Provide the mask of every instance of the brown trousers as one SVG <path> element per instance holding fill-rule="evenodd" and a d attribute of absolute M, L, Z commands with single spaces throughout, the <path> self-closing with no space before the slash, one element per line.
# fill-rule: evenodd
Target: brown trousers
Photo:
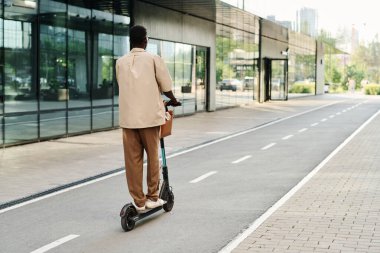
<path fill-rule="evenodd" d="M 144 206 L 147 198 L 156 201 L 158 198 L 160 165 L 158 155 L 160 126 L 154 127 L 139 129 L 129 129 L 123 128 L 123 138 L 124 154 L 126 174 L 127 181 L 130 194 L 134 200 L 135 204 L 140 207 Z M 148 192 L 146 196 L 143 191 L 143 171 L 144 149 L 147 154 L 147 180 Z"/>

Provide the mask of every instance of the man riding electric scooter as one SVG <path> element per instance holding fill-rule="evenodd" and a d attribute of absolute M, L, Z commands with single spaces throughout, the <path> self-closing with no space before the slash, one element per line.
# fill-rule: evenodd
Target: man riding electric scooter
<path fill-rule="evenodd" d="M 160 126 L 165 123 L 165 107 L 161 96 L 161 92 L 170 99 L 167 105 L 178 106 L 182 104 L 177 101 L 172 92 L 172 81 L 168 70 L 163 60 L 159 56 L 151 54 L 145 51 L 148 42 L 147 31 L 143 26 L 133 26 L 130 31 L 130 37 L 131 51 L 117 60 L 116 65 L 116 75 L 119 88 L 119 123 L 123 133 L 123 140 L 125 164 L 126 175 L 129 191 L 133 199 L 132 203 L 135 209 L 138 213 L 142 213 L 147 210 L 156 208 L 165 204 L 165 201 L 159 198 L 159 171 L 160 166 L 158 154 L 158 150 L 160 137 Z M 144 149 L 147 155 L 147 195 L 143 191 L 143 163 Z"/>

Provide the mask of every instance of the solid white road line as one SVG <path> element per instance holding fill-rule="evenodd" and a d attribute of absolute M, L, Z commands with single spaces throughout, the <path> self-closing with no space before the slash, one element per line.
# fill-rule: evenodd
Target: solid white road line
<path fill-rule="evenodd" d="M 207 178 L 208 177 L 217 173 L 217 171 L 212 171 L 210 172 L 209 172 L 189 182 L 190 183 L 197 183 Z"/>
<path fill-rule="evenodd" d="M 341 150 L 358 134 L 375 118 L 380 114 L 380 110 L 373 115 L 365 122 L 353 133 L 345 140 L 331 153 L 295 186 L 285 195 L 256 220 L 245 230 L 218 252 L 219 253 L 230 253 L 234 249 L 245 239 L 250 235 L 276 211 L 288 200 L 301 188 L 322 168 Z"/>
<path fill-rule="evenodd" d="M 272 143 L 270 144 L 269 144 L 266 146 L 260 149 L 262 150 L 266 150 L 276 145 L 276 143 Z"/>
<path fill-rule="evenodd" d="M 286 140 L 291 138 L 295 135 L 288 135 L 284 137 L 283 136 L 282 140 Z"/>
<path fill-rule="evenodd" d="M 38 249 L 31 252 L 32 253 L 43 253 L 62 244 L 74 239 L 80 236 L 72 234 L 57 240 Z"/>
<path fill-rule="evenodd" d="M 251 155 L 246 155 L 248 156 L 245 156 L 237 160 L 232 162 L 232 164 L 236 164 L 241 162 L 252 157 Z"/>
<path fill-rule="evenodd" d="M 295 114 L 290 116 L 273 121 L 263 125 L 234 134 L 200 145 L 170 155 L 166 157 L 167 159 L 182 155 L 205 147 L 233 138 L 262 129 L 263 128 L 276 124 L 280 122 L 300 116 L 329 106 L 344 102 L 344 100 L 340 101 L 333 102 L 329 104 L 320 106 L 306 111 Z M 105 180 L 112 177 L 120 175 L 125 173 L 125 171 L 121 171 L 106 176 L 77 185 L 49 194 L 15 205 L 0 210 L 0 214 L 29 204 L 37 202 L 41 200 L 49 198 L 63 193 L 95 183 L 101 181 Z"/>
<path fill-rule="evenodd" d="M 79 188 L 98 182 L 111 178 L 115 176 L 120 175 L 125 173 L 125 171 L 119 171 L 109 175 L 99 178 L 77 185 L 61 190 L 40 197 L 18 204 L 0 210 L 0 214 L 29 204 L 37 202 L 41 200 L 55 196 L 72 190 Z"/>
<path fill-rule="evenodd" d="M 304 128 L 297 131 L 300 133 L 304 132 L 308 130 L 308 128 Z"/>
<path fill-rule="evenodd" d="M 317 122 L 312 124 L 311 123 L 311 127 L 317 126 L 319 123 Z"/>

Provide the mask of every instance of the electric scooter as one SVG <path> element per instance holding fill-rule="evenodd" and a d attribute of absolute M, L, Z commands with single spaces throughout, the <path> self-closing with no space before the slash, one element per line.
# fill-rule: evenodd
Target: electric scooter
<path fill-rule="evenodd" d="M 138 213 L 133 204 L 131 203 L 126 204 L 121 210 L 120 214 L 121 220 L 121 225 L 125 232 L 130 231 L 134 228 L 136 222 L 148 216 L 153 214 L 162 209 L 167 212 L 169 212 L 172 210 L 174 203 L 174 195 L 171 188 L 169 184 L 168 171 L 166 160 L 165 148 L 164 143 L 164 138 L 160 138 L 160 143 L 162 158 L 162 169 L 163 181 L 161 185 L 160 193 L 159 194 L 159 198 L 160 198 L 167 202 L 162 206 L 157 207 L 153 209 L 149 209 L 147 212 Z"/>

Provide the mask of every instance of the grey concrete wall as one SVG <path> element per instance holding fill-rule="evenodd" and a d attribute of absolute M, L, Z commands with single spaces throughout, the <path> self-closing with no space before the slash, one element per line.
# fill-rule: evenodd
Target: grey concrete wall
<path fill-rule="evenodd" d="M 216 79 L 216 72 L 215 65 L 216 55 L 215 51 L 216 35 L 216 24 L 202 19 L 187 15 L 174 11 L 145 3 L 135 1 L 134 8 L 134 19 L 136 25 L 142 25 L 147 28 L 149 37 L 157 39 L 177 42 L 201 46 L 210 48 L 210 77 L 209 84 L 210 98 L 208 102 L 208 111 L 214 111 L 216 107 L 215 99 Z"/>
<path fill-rule="evenodd" d="M 317 41 L 316 48 L 316 94 L 324 94 L 324 50 L 324 46 L 322 42 Z"/>
<path fill-rule="evenodd" d="M 282 51 L 286 51 L 288 47 L 289 36 L 288 33 L 288 29 L 270 21 L 266 20 L 262 20 L 261 32 L 262 34 L 262 58 L 286 59 L 288 59 L 286 55 L 281 54 Z"/>

